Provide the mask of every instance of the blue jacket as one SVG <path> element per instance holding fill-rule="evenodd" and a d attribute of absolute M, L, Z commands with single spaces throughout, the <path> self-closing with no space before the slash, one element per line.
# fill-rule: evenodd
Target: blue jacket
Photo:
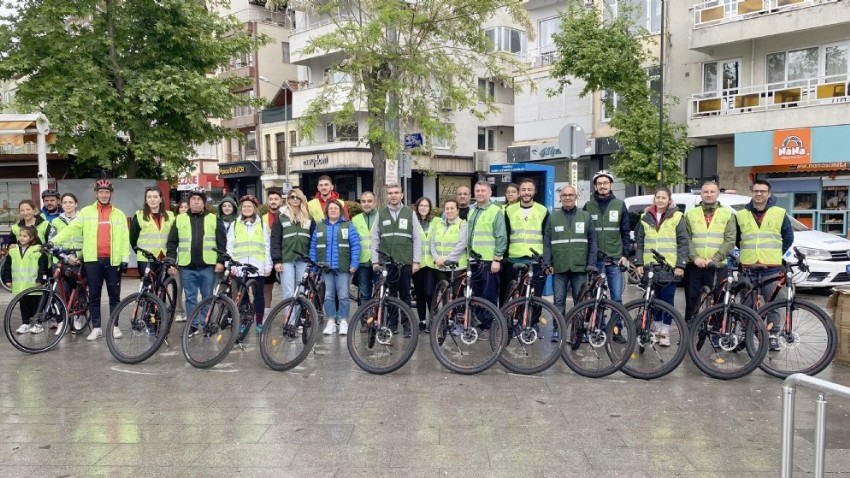
<path fill-rule="evenodd" d="M 310 258 L 315 262 L 326 262 L 333 270 L 338 270 L 339 266 L 339 248 L 337 242 L 339 227 L 347 227 L 351 257 L 351 268 L 358 269 L 360 250 L 360 240 L 359 235 L 352 223 L 348 221 L 343 217 L 335 224 L 331 225 L 326 217 L 322 222 L 327 225 L 326 250 L 325 257 L 321 258 L 317 258 L 317 228 L 313 229 L 310 245 L 309 254 Z"/>

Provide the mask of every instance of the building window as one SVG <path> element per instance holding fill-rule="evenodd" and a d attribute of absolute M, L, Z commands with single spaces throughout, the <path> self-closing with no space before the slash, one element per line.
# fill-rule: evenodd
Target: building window
<path fill-rule="evenodd" d="M 538 22 L 538 28 L 539 36 L 538 45 L 542 48 L 554 46 L 553 34 L 560 32 L 560 17 L 555 17 L 547 19 Z"/>
<path fill-rule="evenodd" d="M 713 62 L 703 63 L 703 92 L 709 93 L 713 92 L 722 95 L 737 94 L 737 90 L 740 86 L 741 66 L 741 59 L 731 59 Z"/>
<path fill-rule="evenodd" d="M 271 152 L 271 135 L 266 133 L 265 138 L 265 159 L 270 161 L 272 157 Z"/>
<path fill-rule="evenodd" d="M 647 85 L 650 90 L 650 96 L 649 100 L 657 107 L 661 97 L 661 88 L 660 65 L 654 65 L 649 67 L 645 68 L 648 78 Z M 603 100 L 602 106 L 602 122 L 610 121 L 613 115 L 613 111 L 622 111 L 624 108 L 619 94 L 611 90 L 606 90 L 602 92 L 602 98 L 612 98 L 613 109 L 609 112 Z"/>
<path fill-rule="evenodd" d="M 490 49 L 496 51 L 502 51 L 514 53 L 518 53 L 525 52 L 527 47 L 527 40 L 525 32 L 515 29 L 507 27 L 496 27 L 485 30 L 485 35 L 490 44 Z"/>
<path fill-rule="evenodd" d="M 244 116 L 248 116 L 254 114 L 255 108 L 252 104 L 243 105 L 237 106 L 233 108 L 233 118 Z M 244 100 L 249 101 L 253 101 L 255 97 L 254 91 L 251 90 L 235 93 L 239 96 Z"/>
<path fill-rule="evenodd" d="M 609 22 L 619 14 L 618 6 L 623 2 L 628 2 L 633 8 L 633 14 L 636 18 L 635 24 L 635 28 L 646 28 L 651 34 L 660 33 L 661 27 L 661 11 L 663 0 L 604 0 L 604 8 L 603 17 L 604 21 Z"/>
<path fill-rule="evenodd" d="M 334 71 L 331 67 L 323 68 L 323 77 L 327 80 L 329 84 L 334 84 L 346 82 L 351 82 L 351 76 L 347 73 L 339 71 Z"/>
<path fill-rule="evenodd" d="M 328 142 L 357 141 L 359 137 L 358 130 L 358 126 L 356 123 L 340 125 L 333 123 L 326 123 L 326 134 Z"/>
<path fill-rule="evenodd" d="M 281 42 L 282 60 L 282 62 L 286 64 L 291 63 L 290 48 L 290 46 L 288 42 Z"/>
<path fill-rule="evenodd" d="M 479 99 L 483 102 L 487 97 L 494 101 L 495 97 L 495 82 L 493 81 L 482 78 L 478 78 L 478 91 Z"/>
<path fill-rule="evenodd" d="M 495 129 L 491 128 L 484 128 L 478 127 L 478 145 L 477 149 L 483 151 L 495 151 Z"/>
<path fill-rule="evenodd" d="M 819 75 L 820 64 L 822 60 L 821 47 L 818 46 L 772 53 L 766 55 L 768 89 L 779 89 L 791 86 L 805 86 L 809 80 L 816 79 Z"/>
<path fill-rule="evenodd" d="M 686 187 L 692 189 L 698 189 L 703 181 L 710 180 L 717 180 L 717 146 L 712 145 L 693 148 L 687 155 L 685 171 L 688 178 L 688 183 Z"/>

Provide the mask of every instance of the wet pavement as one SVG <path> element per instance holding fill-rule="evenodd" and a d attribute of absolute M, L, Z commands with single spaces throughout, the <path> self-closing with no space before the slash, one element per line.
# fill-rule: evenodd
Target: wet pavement
<path fill-rule="evenodd" d="M 673 477 L 778 477 L 782 381 L 758 371 L 742 379 L 725 383 L 704 376 L 687 358 L 673 374 L 651 382 L 633 380 L 620 373 L 598 380 L 576 376 L 561 361 L 540 376 L 512 375 L 499 365 L 477 376 L 457 376 L 439 366 L 424 335 L 411 362 L 393 374 L 375 377 L 360 370 L 349 357 L 343 336 L 319 337 L 315 353 L 292 372 L 273 372 L 263 364 L 253 331 L 243 351 L 236 347 L 223 363 L 210 370 L 194 369 L 183 359 L 179 337 L 183 324 L 178 323 L 160 352 L 141 365 L 123 365 L 112 358 L 103 339 L 89 344 L 83 336 L 68 336 L 52 352 L 25 356 L 3 339 L 0 352 L 0 477 L 152 476 L 175 477 L 290 476 L 319 477 L 510 477 Z M 831 397 L 828 406 L 826 472 L 850 472 L 850 401 Z M 813 470 L 815 394 L 801 388 L 797 394 L 795 471 L 805 477 Z M 818 377 L 850 386 L 850 366 L 832 365 Z M 823 307 L 828 296 L 820 292 L 806 296 Z M 126 295 L 136 288 L 136 282 L 127 278 L 122 289 Z M 0 310 L 4 310 L 11 296 L 0 292 Z M 677 308 L 684 310 L 681 288 L 677 296 Z M 636 290 L 628 290 L 627 298 L 636 298 Z"/>

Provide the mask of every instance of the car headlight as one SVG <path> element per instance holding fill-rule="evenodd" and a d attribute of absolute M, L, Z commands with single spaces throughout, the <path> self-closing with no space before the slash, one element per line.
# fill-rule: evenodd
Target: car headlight
<path fill-rule="evenodd" d="M 798 247 L 798 250 L 804 254 L 807 259 L 816 260 L 830 260 L 832 256 L 830 252 L 825 250 L 810 248 L 802 247 Z"/>

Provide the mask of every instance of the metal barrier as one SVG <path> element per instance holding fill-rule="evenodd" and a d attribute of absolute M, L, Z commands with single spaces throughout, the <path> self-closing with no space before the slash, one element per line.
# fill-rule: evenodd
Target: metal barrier
<path fill-rule="evenodd" d="M 814 477 L 824 477 L 825 437 L 826 415 L 826 402 L 824 394 L 830 394 L 850 399 L 850 388 L 831 382 L 811 377 L 804 374 L 794 374 L 785 379 L 783 389 L 782 427 L 781 446 L 781 478 L 788 478 L 792 477 L 793 463 L 794 437 L 794 420 L 796 388 L 800 386 L 820 392 L 817 402 L 815 429 L 815 452 Z"/>

